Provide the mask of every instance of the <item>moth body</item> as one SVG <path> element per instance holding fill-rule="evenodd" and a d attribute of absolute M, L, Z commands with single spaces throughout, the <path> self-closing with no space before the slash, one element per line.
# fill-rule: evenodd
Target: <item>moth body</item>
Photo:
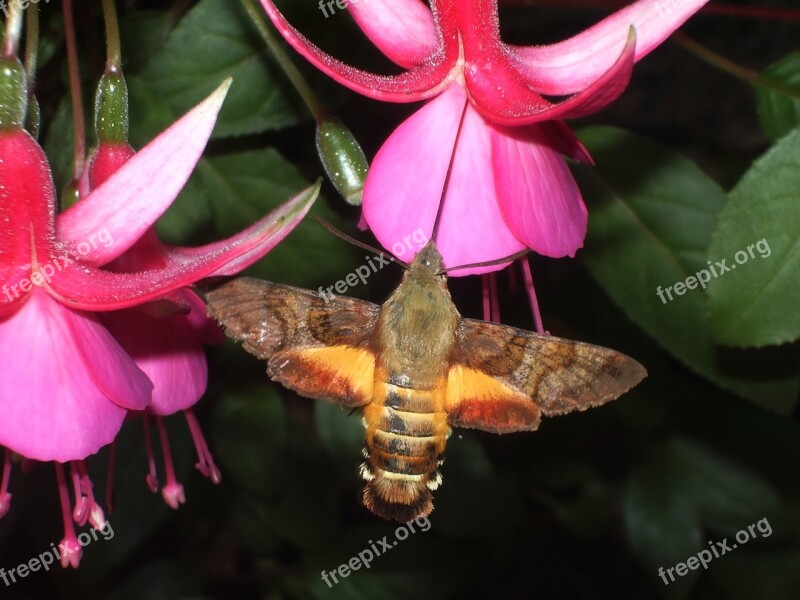
<path fill-rule="evenodd" d="M 637 361 L 611 349 L 535 333 L 495 323 L 462 318 L 450 298 L 440 255 L 432 241 L 418 253 L 398 288 L 382 306 L 345 296 L 326 298 L 313 291 L 247 278 L 232 280 L 207 294 L 209 313 L 223 325 L 228 336 L 240 341 L 249 352 L 266 361 L 268 376 L 305 397 L 328 401 L 346 408 L 362 408 L 366 434 L 361 476 L 366 480 L 363 503 L 378 516 L 403 522 L 430 513 L 433 507 L 431 493 L 441 481 L 438 470 L 451 427 L 473 428 L 495 433 L 537 430 L 541 416 L 556 416 L 605 404 L 638 383 L 647 373 Z"/>
<path fill-rule="evenodd" d="M 372 401 L 364 407 L 365 443 L 365 462 L 361 468 L 362 477 L 367 480 L 363 496 L 365 505 L 373 512 L 383 517 L 405 522 L 417 516 L 429 514 L 433 508 L 431 492 L 440 484 L 441 476 L 437 470 L 450 430 L 445 409 L 445 389 L 449 364 L 460 316 L 451 300 L 441 268 L 441 260 L 433 245 L 422 250 L 396 290 L 381 308 L 378 324 L 380 347 L 375 367 Z"/>

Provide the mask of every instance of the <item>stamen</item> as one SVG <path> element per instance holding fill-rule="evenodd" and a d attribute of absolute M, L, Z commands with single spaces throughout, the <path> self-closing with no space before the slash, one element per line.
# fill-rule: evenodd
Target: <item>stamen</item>
<path fill-rule="evenodd" d="M 498 292 L 497 276 L 496 272 L 491 272 L 489 275 L 489 288 L 490 298 L 491 320 L 497 323 L 501 322 L 499 297 Z"/>
<path fill-rule="evenodd" d="M 483 321 L 491 321 L 491 311 L 490 288 L 490 284 L 488 274 L 481 274 L 482 293 L 483 313 Z"/>
<path fill-rule="evenodd" d="M 166 503 L 174 509 L 178 509 L 181 504 L 185 503 L 185 495 L 183 487 L 176 479 L 166 430 L 162 416 L 156 415 L 155 417 L 159 432 L 166 475 L 166 483 L 162 489 L 162 495 Z"/>
<path fill-rule="evenodd" d="M 152 442 L 150 428 L 150 416 L 147 412 L 143 414 L 144 435 L 149 468 L 149 472 L 146 478 L 146 482 L 150 490 L 154 493 L 158 492 L 160 485 L 158 480 L 156 471 L 155 458 L 152 447 Z"/>
<path fill-rule="evenodd" d="M 71 565 L 74 569 L 78 567 L 82 556 L 82 548 L 77 539 L 72 518 L 69 497 L 69 492 L 62 463 L 54 463 L 56 472 L 58 490 L 62 511 L 62 518 L 65 535 L 59 545 L 60 560 L 62 567 L 66 568 Z"/>
<path fill-rule="evenodd" d="M 3 469 L 2 481 L 0 484 L 0 518 L 6 515 L 10 508 L 10 504 L 12 496 L 8 491 L 10 481 L 11 469 L 11 462 L 12 454 L 9 449 L 5 449 L 5 453 Z"/>
<path fill-rule="evenodd" d="M 91 526 L 98 530 L 105 522 L 105 517 L 102 508 L 96 500 L 93 491 L 93 485 L 89 476 L 85 460 L 80 461 L 76 461 L 78 470 L 80 474 L 80 479 L 81 491 L 84 495 L 87 501 L 88 509 L 88 520 Z"/>
<path fill-rule="evenodd" d="M 544 328 L 538 302 L 534 286 L 531 270 L 527 257 L 520 259 L 522 271 L 535 325 L 536 332 L 541 335 L 550 335 Z"/>
<path fill-rule="evenodd" d="M 84 526 L 88 518 L 89 508 L 87 498 L 83 495 L 80 475 L 76 466 L 76 461 L 70 461 L 70 473 L 75 500 L 75 506 L 73 510 L 73 520 L 80 526 Z"/>
<path fill-rule="evenodd" d="M 196 465 L 197 470 L 206 477 L 210 479 L 212 483 L 217 484 L 221 483 L 221 475 L 219 470 L 215 464 L 199 423 L 191 408 L 183 411 L 194 443 L 198 458 Z"/>

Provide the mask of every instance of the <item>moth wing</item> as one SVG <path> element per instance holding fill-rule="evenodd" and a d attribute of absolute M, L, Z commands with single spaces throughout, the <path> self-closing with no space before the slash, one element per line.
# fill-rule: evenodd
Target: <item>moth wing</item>
<path fill-rule="evenodd" d="M 373 342 L 380 307 L 372 303 L 343 296 L 333 296 L 326 300 L 313 291 L 250 278 L 236 278 L 207 293 L 208 313 L 222 325 L 229 337 L 242 342 L 244 349 L 267 362 L 267 372 L 270 378 L 306 397 L 325 400 L 348 407 L 363 406 L 372 400 L 375 354 Z"/>
<path fill-rule="evenodd" d="M 646 371 L 637 361 L 617 351 L 586 343 L 538 334 L 504 325 L 462 318 L 453 360 L 448 375 L 445 407 L 450 425 L 459 427 L 474 428 L 497 433 L 537 429 L 541 415 L 549 416 L 584 410 L 612 401 L 646 377 Z"/>

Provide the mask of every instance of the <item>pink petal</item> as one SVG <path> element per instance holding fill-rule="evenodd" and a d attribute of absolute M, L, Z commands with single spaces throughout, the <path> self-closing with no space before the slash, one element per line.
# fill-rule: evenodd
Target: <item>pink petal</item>
<path fill-rule="evenodd" d="M 402 67 L 409 68 L 422 66 L 436 52 L 439 42 L 436 26 L 430 9 L 420 0 L 369 0 L 361 2 L 350 2 L 348 8 L 354 19 L 373 44 L 391 60 Z"/>
<path fill-rule="evenodd" d="M 185 184 L 199 159 L 211 134 L 224 98 L 231 83 L 229 78 L 215 92 L 163 132 L 135 155 L 89 195 L 59 216 L 57 222 L 57 236 L 73 251 L 85 248 L 87 252 L 80 252 L 83 262 L 97 266 L 109 262 L 127 250 L 157 219 L 169 207 Z M 97 243 L 101 239 L 111 239 L 109 243 Z"/>
<path fill-rule="evenodd" d="M 150 397 L 151 383 L 93 316 L 72 312 L 37 290 L 30 294 L 24 306 L 12 316 L 0 321 L 0 386 L 4 393 L 0 395 L 0 443 L 29 458 L 44 461 L 55 460 L 61 462 L 84 459 L 112 441 L 119 430 L 127 411 L 108 397 L 109 390 L 116 395 L 115 400 L 140 409 L 146 406 Z"/>
<path fill-rule="evenodd" d="M 458 38 L 454 35 L 443 35 L 444 45 L 436 55 L 423 65 L 398 75 L 392 76 L 374 74 L 354 68 L 332 57 L 313 44 L 298 31 L 288 23 L 271 0 L 261 0 L 262 5 L 275 26 L 290 45 L 317 68 L 341 84 L 361 94 L 374 99 L 393 102 L 411 102 L 426 99 L 436 95 L 448 85 L 450 72 L 458 57 Z"/>
<path fill-rule="evenodd" d="M 623 51 L 630 27 L 636 28 L 637 40 L 634 61 L 638 61 L 660 44 L 709 0 L 640 0 L 618 11 L 587 30 L 565 41 L 547 46 L 519 47 L 509 48 L 519 60 L 532 87 L 542 94 L 561 95 L 572 94 L 583 90 L 589 82 L 595 81 L 611 68 Z"/>
<path fill-rule="evenodd" d="M 50 293 L 66 305 L 79 310 L 105 311 L 122 309 L 148 302 L 180 288 L 189 286 L 205 277 L 234 274 L 262 257 L 294 228 L 308 211 L 319 193 L 319 183 L 288 201 L 248 229 L 226 240 L 200 248 L 174 248 L 170 250 L 170 263 L 163 267 L 134 273 L 118 273 L 87 266 L 66 266 L 54 274 L 48 286 Z"/>
<path fill-rule="evenodd" d="M 205 306 L 193 292 L 186 291 L 186 296 L 192 298 L 192 313 L 158 318 L 123 312 L 106 313 L 101 315 L 102 321 L 121 345 L 153 383 L 152 400 L 148 409 L 157 415 L 168 415 L 188 408 L 195 404 L 205 392 L 207 381 L 207 365 L 203 345 L 208 319 L 205 315 Z"/>
<path fill-rule="evenodd" d="M 565 161 L 549 139 L 549 133 L 535 125 L 522 128 L 497 128 L 491 135 L 492 156 L 497 194 L 502 212 L 508 225 L 520 241 L 540 254 L 553 257 L 573 256 L 583 244 L 587 225 L 587 211 L 576 183 Z"/>
<path fill-rule="evenodd" d="M 422 246 L 413 239 L 417 230 L 430 237 L 441 196 L 459 122 L 467 98 L 461 86 L 453 85 L 450 89 L 418 111 L 397 128 L 379 151 L 372 164 L 365 184 L 363 210 L 365 219 L 381 244 L 403 261 L 409 262 Z M 495 195 L 490 155 L 490 130 L 480 116 L 468 105 L 460 134 L 452 173 L 449 183 L 436 243 L 448 267 L 506 257 L 524 248 L 509 230 L 501 214 Z M 495 270 L 502 267 L 495 265 L 462 270 L 453 273 L 458 276 Z"/>

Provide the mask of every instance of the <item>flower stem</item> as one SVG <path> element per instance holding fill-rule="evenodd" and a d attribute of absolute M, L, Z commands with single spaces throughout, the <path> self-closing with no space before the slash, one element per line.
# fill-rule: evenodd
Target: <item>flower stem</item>
<path fill-rule="evenodd" d="M 675 32 L 672 37 L 674 41 L 691 54 L 710 65 L 724 72 L 749 84 L 769 89 L 794 98 L 800 100 L 800 91 L 797 89 L 778 81 L 763 76 L 758 72 L 742 66 L 707 48 L 682 32 Z"/>
<path fill-rule="evenodd" d="M 261 13 L 251 0 L 241 0 L 242 5 L 247 12 L 255 26 L 271 51 L 275 59 L 300 96 L 315 120 L 319 123 L 327 118 L 327 112 L 323 104 L 315 94 L 271 30 L 266 24 Z"/>
<path fill-rule="evenodd" d="M 85 122 L 83 110 L 75 32 L 72 4 L 72 0 L 63 0 L 63 12 L 65 35 L 68 58 L 68 64 L 73 121 L 74 155 L 74 163 L 73 182 L 77 182 L 83 170 L 86 150 L 85 133 Z"/>
<path fill-rule="evenodd" d="M 36 72 L 38 53 L 39 29 L 38 7 L 34 5 L 29 7 L 29 11 L 27 14 L 24 66 L 27 78 L 28 94 L 32 96 Z"/>
<path fill-rule="evenodd" d="M 3 52 L 3 58 L 7 59 L 11 59 L 17 56 L 22 24 L 22 13 L 23 9 L 20 2 L 15 1 L 9 4 L 4 35 Z"/>
<path fill-rule="evenodd" d="M 116 73 L 121 70 L 121 50 L 120 35 L 118 19 L 114 0 L 103 0 L 103 10 L 106 33 L 106 47 L 107 51 L 106 66 L 106 74 Z"/>

